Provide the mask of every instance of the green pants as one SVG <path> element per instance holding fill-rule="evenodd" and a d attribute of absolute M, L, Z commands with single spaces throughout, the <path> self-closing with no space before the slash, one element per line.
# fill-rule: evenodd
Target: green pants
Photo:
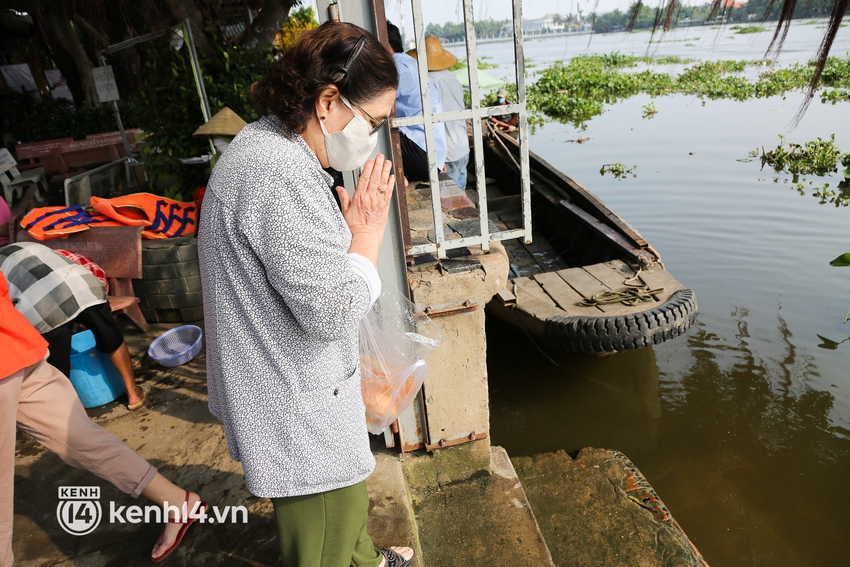
<path fill-rule="evenodd" d="M 275 513 L 283 567 L 377 567 L 382 559 L 381 553 L 373 544 L 367 530 L 367 521 L 369 502 L 365 481 L 352 486 L 318 494 L 272 499 Z"/>

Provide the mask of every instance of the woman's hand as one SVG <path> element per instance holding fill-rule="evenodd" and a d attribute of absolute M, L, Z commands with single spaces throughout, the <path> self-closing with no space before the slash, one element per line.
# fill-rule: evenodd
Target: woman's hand
<path fill-rule="evenodd" d="M 378 254 L 388 217 L 389 205 L 395 184 L 395 176 L 391 175 L 392 163 L 380 154 L 374 159 L 368 160 L 362 171 L 353 197 L 342 187 L 336 187 L 340 200 L 342 212 L 352 234 L 352 244 L 349 251 L 363 255 L 376 264 Z"/>

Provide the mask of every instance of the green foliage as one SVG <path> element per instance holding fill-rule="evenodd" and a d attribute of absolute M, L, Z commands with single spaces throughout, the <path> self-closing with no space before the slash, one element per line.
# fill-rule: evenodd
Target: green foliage
<path fill-rule="evenodd" d="M 677 56 L 667 56 L 663 57 L 657 58 L 649 62 L 659 65 L 676 64 L 688 64 L 697 60 L 690 58 L 684 58 Z"/>
<path fill-rule="evenodd" d="M 772 21 L 778 20 L 781 4 L 770 0 L 750 0 L 743 7 L 724 10 L 723 17 L 729 22 L 740 22 L 745 23 L 754 19 Z M 606 33 L 626 30 L 637 2 L 633 2 L 625 11 L 618 9 L 609 12 L 584 14 L 581 19 L 585 22 L 593 22 L 593 28 L 596 33 Z M 704 23 L 710 16 L 717 18 L 718 14 L 712 14 L 711 2 L 703 2 L 692 5 L 678 4 L 671 22 L 672 27 Z M 793 18 L 826 17 L 831 13 L 834 5 L 834 0 L 808 0 L 804 2 L 797 2 Z M 443 25 L 429 24 L 425 33 L 453 41 L 462 41 L 464 34 L 463 24 L 447 23 Z M 656 26 L 657 8 L 643 2 L 633 25 L 633 30 L 649 30 Z M 502 27 L 508 20 L 494 21 L 490 19 L 475 23 L 477 37 L 505 36 Z M 578 27 L 576 14 L 555 14 L 553 19 L 555 23 L 563 23 L 572 28 Z M 735 25 L 730 28 L 741 34 L 755 33 L 772 30 L 766 27 L 751 25 Z M 822 20 L 806 21 L 806 25 L 822 24 Z M 686 40 L 665 40 L 669 41 L 688 41 Z"/>
<path fill-rule="evenodd" d="M 787 91 L 804 89 L 812 78 L 813 64 L 795 64 L 787 68 L 762 71 L 754 81 L 741 74 L 749 67 L 770 65 L 771 61 L 705 61 L 689 66 L 677 75 L 656 72 L 652 67 L 658 64 L 679 64 L 692 62 L 684 59 L 674 58 L 657 59 L 615 53 L 599 55 L 586 55 L 575 57 L 567 64 L 556 62 L 542 73 L 537 82 L 529 87 L 528 96 L 529 111 L 537 114 L 534 121 L 543 122 L 543 115 L 558 121 L 572 123 L 581 128 L 592 117 L 601 113 L 603 106 L 642 93 L 658 96 L 669 94 L 685 94 L 702 98 L 743 100 L 784 95 Z M 835 103 L 850 99 L 850 56 L 828 58 L 820 86 L 830 89 L 822 95 L 822 101 Z M 638 71 L 633 68 L 644 63 L 651 67 Z"/>
<path fill-rule="evenodd" d="M 624 11 L 616 9 L 611 12 L 599 14 L 590 14 L 586 21 L 594 20 L 594 30 L 598 33 L 606 33 L 620 31 L 624 31 L 628 25 L 636 7 L 636 3 L 634 2 Z M 672 27 L 680 25 L 686 26 L 692 23 L 704 22 L 710 14 L 711 10 L 710 3 L 706 2 L 698 5 L 684 5 L 680 3 L 674 12 L 671 22 Z M 658 8 L 643 2 L 633 24 L 633 30 L 648 30 L 656 27 L 656 18 L 658 14 Z M 729 21 L 747 21 L 747 13 L 742 10 L 733 10 L 727 14 Z M 664 14 L 661 14 L 662 20 L 657 23 L 659 31 L 663 21 Z"/>
<path fill-rule="evenodd" d="M 776 173 L 792 174 L 792 187 L 805 196 L 807 188 L 812 187 L 812 196 L 818 199 L 820 204 L 832 204 L 837 207 L 850 206 L 850 182 L 845 180 L 839 183 L 836 189 L 832 189 L 829 183 L 824 182 L 820 186 L 799 176 L 812 175 L 824 177 L 838 171 L 837 162 L 850 167 L 850 152 L 842 155 L 835 142 L 834 133 L 829 140 L 818 139 L 803 144 L 789 143 L 785 147 L 785 137 L 780 135 L 780 143 L 775 149 L 769 150 L 762 148 L 760 157 L 762 170 L 766 164 L 773 168 Z M 759 149 L 749 154 L 754 157 L 759 156 Z M 776 177 L 773 182 L 779 182 Z M 788 184 L 788 178 L 783 181 Z"/>
<path fill-rule="evenodd" d="M 736 25 L 731 27 L 730 29 L 735 30 L 735 34 L 749 34 L 765 32 L 772 31 L 765 27 L 753 25 L 740 26 Z"/>
<path fill-rule="evenodd" d="M 830 89 L 824 89 L 821 94 L 821 102 L 835 104 L 839 102 L 850 102 L 850 54 L 845 54 L 845 58 L 829 58 L 823 71 L 822 80 L 825 87 L 834 87 Z"/>
<path fill-rule="evenodd" d="M 844 181 L 839 183 L 836 189 L 831 189 L 829 183 L 824 183 L 820 188 L 816 188 L 812 194 L 812 196 L 818 199 L 820 204 L 832 204 L 837 207 L 846 206 L 850 205 L 850 183 Z"/>
<path fill-rule="evenodd" d="M 209 153 L 208 140 L 201 138 L 195 138 L 190 135 L 204 122 L 188 56 L 187 50 L 172 51 L 165 42 L 156 42 L 148 45 L 145 50 L 141 72 L 143 81 L 133 112 L 135 118 L 145 132 L 145 142 L 142 148 L 142 160 L 154 190 L 163 191 L 166 196 L 179 200 L 190 196 L 192 191 L 204 185 L 209 172 L 208 167 L 201 165 L 181 165 L 179 159 L 199 156 Z"/>
<path fill-rule="evenodd" d="M 622 163 L 618 162 L 617 163 L 605 164 L 600 168 L 600 175 L 604 175 L 606 173 L 611 173 L 617 180 L 626 179 L 630 173 L 634 179 L 636 175 L 635 171 L 638 165 L 628 168 Z"/>
<path fill-rule="evenodd" d="M 655 114 L 658 112 L 653 102 L 650 102 L 642 106 L 643 111 L 642 118 L 646 119 L 650 119 L 654 118 Z"/>
<path fill-rule="evenodd" d="M 180 163 L 179 159 L 200 156 L 210 153 L 209 139 L 202 137 L 193 137 L 192 134 L 204 121 L 187 50 L 172 51 L 164 41 L 150 43 L 144 54 L 142 68 L 143 85 L 133 105 L 133 119 L 147 134 L 142 151 L 142 158 L 153 189 L 179 200 L 191 198 L 192 192 L 206 184 L 210 171 L 209 165 L 187 165 Z M 252 83 L 264 75 L 272 61 L 271 53 L 245 50 L 232 47 L 219 50 L 201 61 L 201 68 L 212 114 L 227 106 L 248 122 L 258 119 L 251 106 L 248 96 Z"/>
<path fill-rule="evenodd" d="M 850 253 L 844 253 L 829 263 L 831 266 L 842 267 L 850 267 Z"/>
<path fill-rule="evenodd" d="M 827 59 L 822 75 L 822 80 L 825 86 L 840 89 L 844 89 L 845 94 L 850 86 L 850 53 L 845 53 L 845 57 L 831 57 Z M 808 67 L 813 67 L 814 63 L 810 63 Z"/>
<path fill-rule="evenodd" d="M 305 31 L 318 27 L 319 23 L 316 19 L 316 14 L 311 6 L 305 6 L 295 10 L 291 10 L 287 20 L 283 23 L 282 28 L 276 37 L 273 43 L 275 47 L 284 51 L 288 50 L 294 43 L 298 36 Z"/>
<path fill-rule="evenodd" d="M 562 122 L 569 122 L 581 127 L 594 116 L 602 113 L 603 105 L 644 92 L 661 95 L 673 86 L 669 75 L 656 73 L 649 70 L 625 73 L 619 70 L 634 67 L 646 60 L 634 56 L 615 53 L 600 55 L 586 55 L 575 57 L 566 65 L 559 61 L 543 73 L 536 83 L 528 88 L 528 106 L 532 113 L 541 113 Z"/>
<path fill-rule="evenodd" d="M 842 154 L 835 143 L 835 135 L 833 134 L 828 141 L 818 138 L 814 141 L 805 142 L 804 144 L 789 143 L 784 147 L 785 137 L 779 134 L 780 143 L 775 149 L 766 151 L 763 147 L 761 153 L 761 164 L 763 169 L 766 164 L 771 167 L 778 173 L 789 173 L 793 175 L 805 175 L 810 174 L 822 176 L 838 171 L 836 166 Z"/>
<path fill-rule="evenodd" d="M 821 94 L 821 102 L 824 103 L 828 102 L 834 105 L 840 102 L 850 102 L 850 90 L 846 89 L 832 89 L 830 90 L 824 90 Z"/>
<path fill-rule="evenodd" d="M 777 20 L 779 16 L 781 7 L 781 3 L 776 3 L 771 0 L 749 0 L 746 6 L 739 10 L 733 12 L 741 12 L 748 15 L 752 15 L 760 20 Z M 794 19 L 800 19 L 814 17 L 818 17 L 822 18 L 828 16 L 832 11 L 834 6 L 834 2 L 827 0 L 808 0 L 805 2 L 797 2 L 793 16 Z M 822 22 L 814 21 L 806 24 L 818 24 Z"/>
<path fill-rule="evenodd" d="M 483 59 L 477 59 L 477 68 L 480 70 L 488 69 L 497 67 L 497 65 L 489 63 L 481 60 Z M 467 67 L 467 59 L 461 59 L 463 60 L 458 60 L 456 64 L 449 68 L 450 71 L 454 71 L 458 69 L 465 68 Z"/>
<path fill-rule="evenodd" d="M 118 129 L 112 104 L 104 104 L 75 106 L 71 101 L 44 96 L 40 100 L 31 93 L 27 92 L 21 93 L 11 89 L 2 89 L 0 93 L 0 107 L 3 111 L 0 115 L 0 134 L 9 136 L 21 143 L 69 137 L 79 139 L 91 134 L 114 131 Z M 135 127 L 133 120 L 125 120 L 123 125 L 127 128 Z M 124 102 L 119 102 L 119 108 L 125 110 L 128 105 Z"/>
<path fill-rule="evenodd" d="M 425 32 L 426 35 L 433 35 L 441 39 L 451 42 L 465 41 L 465 27 L 463 23 L 456 23 L 448 22 L 442 25 L 432 23 L 427 26 Z M 499 37 L 509 35 L 508 31 L 503 31 L 503 26 L 511 22 L 508 20 L 496 20 L 488 19 L 475 22 L 475 29 L 476 37 L 480 38 L 493 37 Z"/>
<path fill-rule="evenodd" d="M 213 115 L 222 108 L 228 107 L 245 120 L 251 123 L 259 118 L 250 101 L 249 94 L 251 86 L 266 74 L 274 60 L 270 51 L 257 51 L 232 48 L 227 48 L 201 62 L 205 87 Z"/>

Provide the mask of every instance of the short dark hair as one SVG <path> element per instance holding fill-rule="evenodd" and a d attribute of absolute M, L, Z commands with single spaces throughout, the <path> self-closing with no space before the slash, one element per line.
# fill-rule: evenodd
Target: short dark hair
<path fill-rule="evenodd" d="M 252 85 L 250 95 L 255 108 L 260 115 L 273 114 L 296 133 L 302 134 L 315 110 L 315 106 L 323 90 L 331 84 L 336 85 L 342 95 L 352 102 L 363 104 L 398 86 L 398 72 L 391 55 L 387 50 L 370 32 L 353 24 L 338 22 L 327 22 L 320 26 L 302 33 L 295 44 L 274 63 L 265 77 Z M 361 38 L 366 38 L 362 50 L 345 73 L 342 69 Z"/>
<path fill-rule="evenodd" d="M 403 53 L 404 49 L 402 40 L 400 32 L 397 26 L 393 25 L 388 19 L 387 23 L 388 41 L 391 47 L 395 53 Z"/>

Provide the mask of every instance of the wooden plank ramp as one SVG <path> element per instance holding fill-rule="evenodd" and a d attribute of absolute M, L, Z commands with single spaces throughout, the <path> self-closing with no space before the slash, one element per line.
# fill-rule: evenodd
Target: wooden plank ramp
<path fill-rule="evenodd" d="M 596 317 L 622 316 L 650 310 L 666 302 L 675 291 L 686 288 L 658 264 L 650 270 L 638 270 L 620 259 L 593 265 L 535 273 L 528 277 L 516 277 L 487 305 L 490 311 L 507 322 L 521 326 L 539 336 L 543 335 L 544 324 L 547 319 L 554 316 L 571 317 L 575 316 Z M 662 290 L 652 296 L 652 300 L 629 305 L 618 303 L 595 306 L 580 306 L 581 301 L 603 291 L 614 290 L 627 286 L 627 281 Z"/>
<path fill-rule="evenodd" d="M 526 244 L 519 239 L 502 240 L 510 261 L 510 278 L 530 277 L 540 273 L 555 271 L 569 266 L 547 240 L 537 233 L 533 232 L 531 243 Z M 522 227 L 522 217 L 520 211 L 512 209 L 489 212 L 489 218 L 499 230 L 507 230 Z"/>

